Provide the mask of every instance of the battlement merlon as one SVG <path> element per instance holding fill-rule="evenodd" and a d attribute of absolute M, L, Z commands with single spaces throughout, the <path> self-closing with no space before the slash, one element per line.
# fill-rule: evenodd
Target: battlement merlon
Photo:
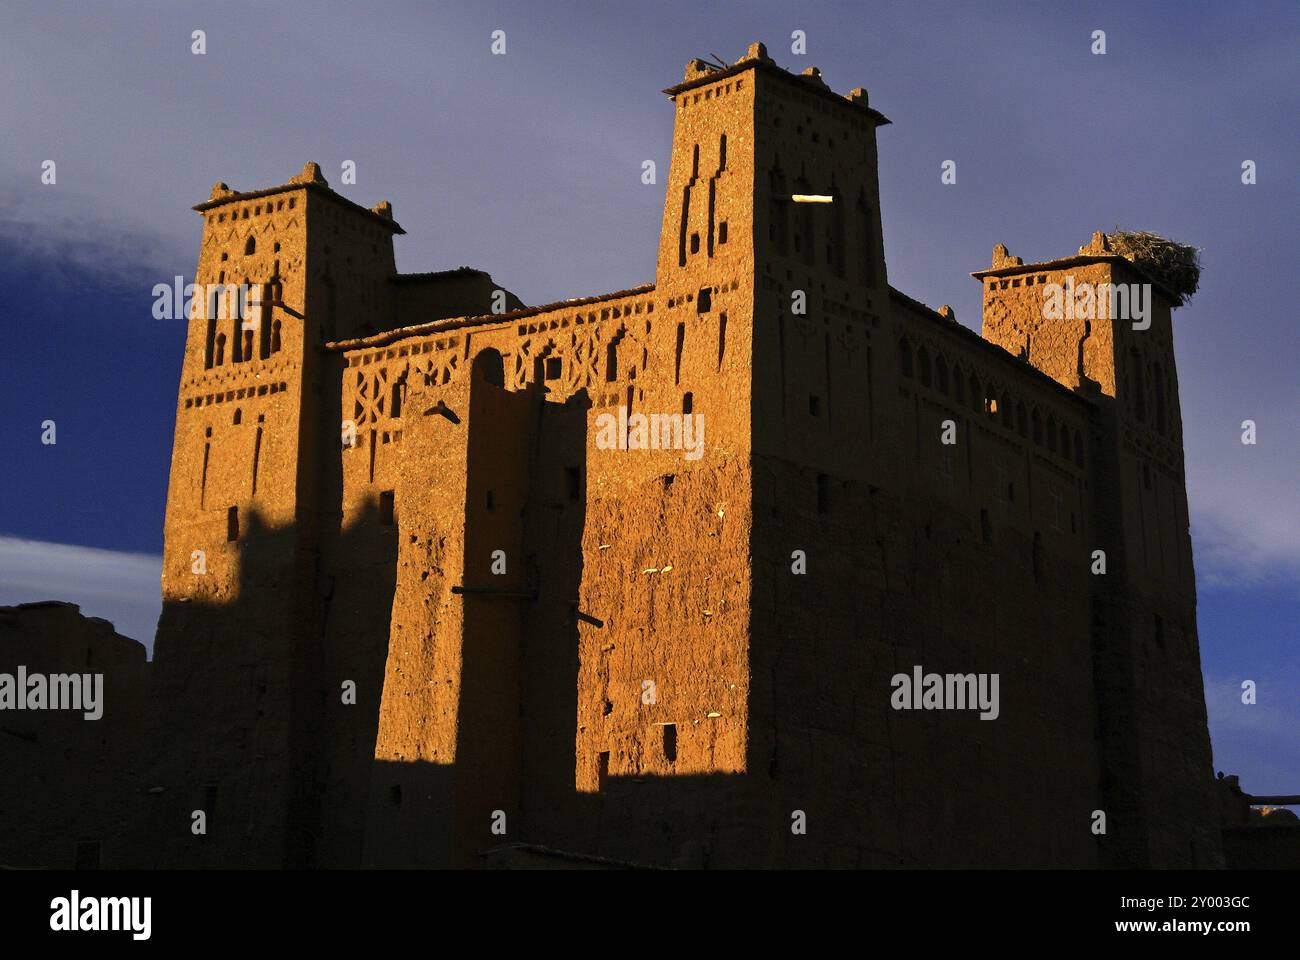
<path fill-rule="evenodd" d="M 662 91 L 672 99 L 687 91 L 755 69 L 784 78 L 801 89 L 818 94 L 841 105 L 851 105 L 870 117 L 876 126 L 888 125 L 891 121 L 878 111 L 868 106 L 867 90 L 859 87 L 842 96 L 836 93 L 822 80 L 820 70 L 815 67 L 806 68 L 801 74 L 795 74 L 777 65 L 768 54 L 764 44 L 757 42 L 750 45 L 745 56 L 727 68 L 699 59 L 694 59 L 687 63 L 683 82 Z"/>
<path fill-rule="evenodd" d="M 1166 298 L 1173 308 L 1182 304 L 1184 297 L 1130 259 L 1112 250 L 1104 234 L 1096 231 L 1089 243 L 1081 246 L 1076 254 L 1052 260 L 1025 264 L 1022 257 L 1011 255 L 1005 244 L 994 244 L 990 267 L 970 274 L 982 283 L 989 278 L 1007 278 L 1040 272 L 1065 270 L 1101 263 L 1121 264 L 1140 275 Z"/>
<path fill-rule="evenodd" d="M 299 190 L 309 190 L 328 197 L 354 212 L 376 220 L 395 235 L 402 235 L 406 232 L 393 218 L 391 202 L 383 201 L 368 209 L 332 190 L 321 172 L 319 165 L 313 162 L 307 162 L 302 173 L 283 184 L 258 190 L 243 192 L 232 190 L 223 181 L 214 184 L 208 200 L 191 207 L 195 212 L 203 213 L 228 204 L 247 201 Z"/>

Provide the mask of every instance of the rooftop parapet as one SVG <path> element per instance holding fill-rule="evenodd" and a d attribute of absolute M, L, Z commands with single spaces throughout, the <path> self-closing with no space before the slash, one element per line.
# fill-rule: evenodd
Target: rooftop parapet
<path fill-rule="evenodd" d="M 392 205 L 386 200 L 368 209 L 334 191 L 329 185 L 317 163 L 307 162 L 300 173 L 281 185 L 242 193 L 232 189 L 224 182 L 214 184 L 208 199 L 191 209 L 201 213 L 227 204 L 256 199 L 304 188 L 316 191 L 367 217 L 372 217 L 395 234 L 406 233 L 393 218 Z"/>
<path fill-rule="evenodd" d="M 855 87 L 847 95 L 836 94 L 823 80 L 820 69 L 814 66 L 805 69 L 798 75 L 778 66 L 769 55 L 764 44 L 756 42 L 750 45 L 745 55 L 730 66 L 695 58 L 687 63 L 682 83 L 664 90 L 665 94 L 673 98 L 685 91 L 757 68 L 842 104 L 846 103 L 863 111 L 879 126 L 891 123 L 888 119 L 868 105 L 867 91 L 862 87 Z"/>

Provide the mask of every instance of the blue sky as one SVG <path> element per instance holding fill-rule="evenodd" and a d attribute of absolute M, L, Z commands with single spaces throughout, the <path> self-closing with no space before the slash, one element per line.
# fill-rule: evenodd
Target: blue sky
<path fill-rule="evenodd" d="M 282 183 L 315 159 L 336 188 L 367 206 L 388 198 L 409 235 L 397 241 L 402 271 L 480 266 L 532 304 L 651 282 L 664 194 L 639 180 L 646 158 L 666 173 L 673 113 L 659 90 L 680 80 L 687 59 L 714 54 L 733 62 L 758 38 L 783 67 L 818 66 L 834 90 L 867 86 L 873 105 L 895 121 L 880 131 L 882 207 L 890 282 L 921 301 L 954 306 L 960 321 L 979 329 L 979 287 L 967 274 L 986 265 L 994 242 L 1032 260 L 1071 254 L 1096 229 L 1151 229 L 1202 247 L 1202 292 L 1174 317 L 1197 574 L 1200 634 L 1216 763 L 1255 793 L 1300 792 L 1300 513 L 1297 509 L 1297 213 L 1300 197 L 1300 4 L 923 4 L 714 2 L 517 4 L 381 3 L 244 4 L 128 3 L 92 7 L 48 2 L 7 4 L 0 44 L 0 280 L 5 316 L 0 388 L 9 427 L 0 511 L 0 603 L 55 597 L 76 600 L 129 635 L 148 640 L 158 608 L 157 570 L 183 325 L 151 318 L 152 285 L 193 273 L 201 224 L 190 208 L 220 179 L 241 190 Z M 1240 704 L 1241 680 L 1258 682 L 1260 703 Z M 1260 442 L 1242 446 L 1240 422 L 1255 419 Z M 490 55 L 490 32 L 506 30 L 507 55 Z M 57 422 L 57 445 L 40 444 L 42 420 Z M 356 161 L 358 185 L 340 184 L 340 164 Z M 957 184 L 940 184 L 940 163 L 957 162 Z M 57 184 L 40 184 L 43 161 L 57 162 Z M 207 54 L 191 54 L 193 30 L 206 30 Z M 793 30 L 807 34 L 807 55 L 790 53 Z M 1241 184 L 1242 161 L 1256 162 L 1258 183 Z M 1106 55 L 1089 52 L 1096 29 L 1106 31 Z"/>

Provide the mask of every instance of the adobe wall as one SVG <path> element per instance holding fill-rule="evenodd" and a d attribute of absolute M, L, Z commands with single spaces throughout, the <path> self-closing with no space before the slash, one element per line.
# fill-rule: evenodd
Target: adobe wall
<path fill-rule="evenodd" d="M 462 638 L 483 631 L 467 621 L 472 609 L 481 623 L 495 600 L 450 595 L 451 586 L 463 586 L 456 538 L 477 538 L 473 518 L 480 496 L 450 486 L 466 469 L 451 451 L 464 450 L 474 419 L 463 417 L 466 381 L 473 357 L 489 349 L 501 353 L 504 385 L 539 406 L 520 430 L 480 428 L 496 439 L 490 457 L 513 435 L 529 438 L 524 485 L 492 480 L 494 514 L 518 515 L 522 547 L 507 551 L 510 577 L 489 577 L 487 589 L 503 590 L 517 569 L 526 577 L 520 589 L 535 593 L 520 624 L 525 678 L 518 693 L 526 719 L 522 757 L 527 793 L 521 800 L 528 834 L 599 846 L 605 834 L 624 844 L 643 842 L 635 800 L 609 805 L 603 820 L 574 814 L 575 792 L 593 798 L 602 779 L 674 770 L 689 773 L 743 768 L 746 669 L 743 640 L 747 624 L 743 570 L 747 509 L 743 492 L 747 469 L 735 454 L 744 420 L 731 412 L 715 375 L 719 362 L 744 368 L 744 344 L 722 342 L 720 316 L 735 308 L 732 293 L 719 284 L 703 313 L 694 298 L 661 302 L 652 290 L 538 312 L 346 351 L 343 406 L 358 422 L 358 446 L 344 451 L 345 526 L 389 489 L 395 492 L 400 554 L 387 677 L 400 685 L 405 658 L 433 655 L 449 681 L 446 705 L 420 708 L 424 739 L 380 732 L 378 754 L 385 777 L 404 778 L 403 803 L 425 760 L 454 756 L 457 742 L 473 748 L 473 729 L 457 725 L 458 660 Z M 604 413 L 681 411 L 685 392 L 696 414 L 705 414 L 705 453 L 699 460 L 686 459 L 683 451 L 601 450 L 595 442 Z M 490 811 L 507 803 L 474 812 L 464 835 L 489 846 L 502 839 L 487 832 Z M 411 431 L 430 425 L 463 439 L 409 446 Z M 677 724 L 676 757 L 665 758 L 663 724 Z M 422 635 L 448 654 L 421 654 L 407 644 Z M 472 707 L 486 716 L 504 709 L 494 694 Z M 370 793 L 391 803 L 398 783 L 385 780 Z M 643 679 L 656 683 L 656 703 L 642 703 Z M 460 425 L 435 412 L 439 402 L 462 417 Z M 411 856 L 398 835 L 382 844 Z M 431 569 L 444 575 L 402 583 Z M 406 551 L 441 551 L 407 561 Z M 347 646 L 348 638 L 334 635 L 331 647 Z M 392 824 L 377 827 L 379 837 L 392 835 Z M 692 651 L 715 649 L 705 662 Z"/>
<path fill-rule="evenodd" d="M 396 315 L 399 325 L 450 318 L 486 315 L 493 312 L 495 295 L 500 291 L 500 312 L 511 312 L 525 307 L 517 297 L 500 287 L 487 273 L 466 268 L 438 273 L 399 275 L 392 279 Z"/>
<path fill-rule="evenodd" d="M 20 665 L 31 675 L 103 674 L 98 719 L 86 719 L 85 711 L 5 709 L 0 715 L 0 805 L 6 828 L 0 832 L 0 865 L 10 868 L 68 869 L 129 866 L 135 862 L 130 842 L 132 822 L 142 798 L 138 777 L 146 707 L 145 690 L 148 669 L 143 645 L 116 633 L 107 621 L 83 616 L 73 603 L 43 602 L 0 608 L 0 672 L 15 678 Z"/>
<path fill-rule="evenodd" d="M 1014 410 L 1048 410 L 1076 431 L 1086 424 L 1087 409 L 982 349 L 948 323 L 897 304 L 877 325 L 852 328 L 858 343 L 841 381 L 800 365 L 800 351 L 786 354 L 791 380 L 819 383 L 834 396 L 853 398 L 853 381 L 866 387 L 856 403 L 842 402 L 818 419 L 801 403 L 775 430 L 823 439 L 811 462 L 766 455 L 756 460 L 756 532 L 754 549 L 756 677 L 771 683 L 771 714 L 754 718 L 753 769 L 764 769 L 788 810 L 804 809 L 811 823 L 808 837 L 783 836 L 782 862 L 843 866 L 1096 865 L 1096 844 L 1088 830 L 1098 775 L 1084 543 L 1089 514 L 1085 476 L 1071 456 L 1050 450 L 1018 431 Z M 1000 674 L 1001 714 L 995 721 L 962 711 L 894 711 L 890 678 L 920 665 L 927 672 Z M 955 423 L 957 445 L 940 443 L 943 420 Z M 807 553 L 807 574 L 792 573 L 793 550 Z M 844 446 L 856 450 L 856 463 L 831 462 Z M 1026 604 L 1026 596 L 1051 596 L 1051 604 Z"/>

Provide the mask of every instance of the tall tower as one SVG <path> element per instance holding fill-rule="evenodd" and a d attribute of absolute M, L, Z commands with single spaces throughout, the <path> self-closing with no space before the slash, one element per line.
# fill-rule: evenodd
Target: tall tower
<path fill-rule="evenodd" d="M 308 163 L 301 174 L 278 187 L 239 194 L 218 182 L 207 201 L 194 207 L 203 217 L 203 234 L 181 375 L 165 526 L 162 614 L 156 643 L 157 681 L 170 712 L 158 718 L 172 753 L 157 758 L 155 775 L 167 789 L 151 830 L 172 847 L 173 862 L 265 866 L 309 863 L 315 730 L 321 705 L 314 673 L 322 657 L 321 543 L 338 525 L 338 371 L 321 347 L 325 341 L 382 329 L 393 320 L 388 281 L 394 271 L 392 236 L 402 232 L 386 203 L 368 211 L 330 191 L 316 164 Z M 196 808 L 205 810 L 209 823 L 204 845 L 163 825 Z M 237 848 L 253 859 L 234 860 Z"/>
<path fill-rule="evenodd" d="M 710 290 L 734 280 L 753 295 L 742 315 L 729 315 L 728 341 L 738 344 L 737 359 L 749 361 L 754 390 L 743 390 L 729 367 L 731 404 L 753 402 L 748 414 L 756 451 L 813 456 L 831 419 L 830 366 L 847 360 L 839 343 L 845 324 L 831 322 L 884 309 L 888 289 L 881 231 L 875 129 L 890 121 L 867 104 L 867 92 L 859 87 L 842 97 L 828 88 L 814 66 L 795 76 L 775 65 L 762 43 L 754 43 L 739 62 L 723 70 L 697 59 L 688 64 L 684 82 L 667 90 L 676 105 L 672 162 L 658 259 L 657 286 L 661 294 L 708 304 Z"/>
<path fill-rule="evenodd" d="M 866 431 L 861 418 L 868 405 L 871 316 L 878 325 L 888 297 L 879 213 L 875 129 L 889 121 L 869 106 L 863 89 L 841 97 L 828 88 L 815 68 L 795 76 L 777 66 L 758 43 L 729 68 L 692 60 L 681 83 L 667 90 L 677 111 L 658 262 L 656 292 L 682 357 L 681 381 L 708 419 L 710 459 L 725 449 L 734 455 L 733 488 L 747 500 L 739 517 L 729 505 L 725 524 L 746 524 L 745 576 L 728 593 L 745 607 L 747 622 L 733 645 L 746 664 L 743 763 L 728 769 L 744 773 L 752 824 L 787 822 L 792 808 L 815 800 L 806 790 L 815 772 L 796 769 L 797 740 L 813 727 L 818 681 L 781 653 L 796 648 L 800 659 L 811 654 L 795 609 L 815 609 L 797 587 L 808 579 L 791 575 L 792 548 L 809 549 L 819 537 L 791 505 L 818 487 L 818 467 L 859 462 Z M 787 830 L 751 831 L 728 851 L 731 863 L 815 863 L 822 854 L 812 845 L 786 845 Z M 818 762 L 834 767 L 840 759 L 818 746 Z M 829 655 L 822 664 L 828 672 L 841 669 Z M 716 637 L 706 649 L 724 650 Z M 690 349 L 703 338 L 709 349 Z M 824 556 L 817 569 L 829 576 Z"/>
<path fill-rule="evenodd" d="M 1102 762 L 1101 799 L 1107 808 L 1112 840 L 1104 845 L 1107 863 L 1123 867 L 1221 866 L 1220 836 L 1213 818 L 1212 772 L 1195 615 L 1196 602 L 1171 312 L 1184 298 L 1113 250 L 1107 236 L 1097 232 L 1073 257 L 1029 265 L 997 245 L 990 268 L 973 274 L 984 286 L 983 335 L 1065 385 L 1090 397 L 1096 406 L 1089 436 L 1097 542 L 1088 549 L 1105 553 L 1105 572 L 1100 574 L 1092 552 L 1092 628 Z"/>

